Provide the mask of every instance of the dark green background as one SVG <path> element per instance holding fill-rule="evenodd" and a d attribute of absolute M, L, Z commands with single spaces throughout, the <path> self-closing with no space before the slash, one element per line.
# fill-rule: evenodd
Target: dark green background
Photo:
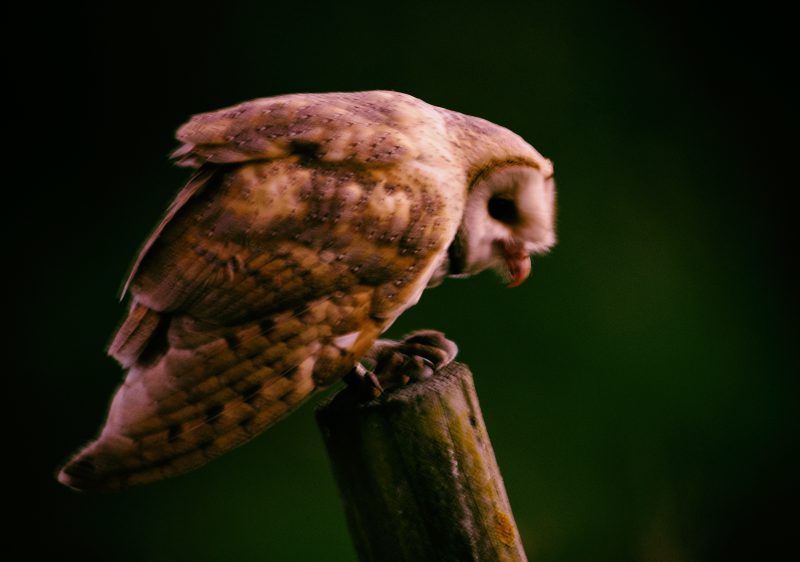
<path fill-rule="evenodd" d="M 392 4 L 231 3 L 47 7 L 30 3 L 7 12 L 7 26 L 24 31 L 17 39 L 3 39 L 11 92 L 18 98 L 5 109 L 6 137 L 15 146 L 4 166 L 8 206 L 3 226 L 8 324 L 9 446 L 4 459 L 14 478 L 6 484 L 13 532 L 29 549 L 68 559 L 173 561 L 236 560 L 354 560 L 354 554 L 310 404 L 243 448 L 189 475 L 115 496 L 79 495 L 61 487 L 53 479 L 54 468 L 95 432 L 122 372 L 103 351 L 125 308 L 116 301 L 118 288 L 136 251 L 188 175 L 167 162 L 174 130 L 190 115 L 256 97 L 303 91 L 396 89 L 448 108 L 487 118 L 519 133 L 555 162 L 559 197 L 559 243 L 551 255 L 535 260 L 532 278 L 519 289 L 506 290 L 490 275 L 447 283 L 431 291 L 390 330 L 394 335 L 425 326 L 442 329 L 461 346 L 460 359 L 472 366 L 487 423 L 529 557 L 538 561 L 769 559 L 796 533 L 796 521 L 780 512 L 796 505 L 797 440 L 792 424 L 797 395 L 796 314 L 789 193 L 797 190 L 789 106 L 788 19 L 762 2 L 743 13 L 686 3 L 586 2 Z"/>

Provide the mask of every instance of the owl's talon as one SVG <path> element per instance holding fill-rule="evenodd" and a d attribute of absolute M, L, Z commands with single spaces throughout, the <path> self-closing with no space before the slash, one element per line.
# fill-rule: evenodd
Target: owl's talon
<path fill-rule="evenodd" d="M 415 356 L 412 360 L 415 364 L 416 368 L 409 373 L 410 379 L 416 382 L 422 381 L 432 377 L 436 369 L 434 363 L 425 357 Z"/>
<path fill-rule="evenodd" d="M 359 400 L 368 401 L 378 397 L 384 392 L 383 386 L 375 373 L 358 364 L 348 374 L 343 377 L 343 381 L 351 388 L 355 391 L 358 396 Z"/>
<path fill-rule="evenodd" d="M 367 370 L 365 376 L 368 385 L 375 397 L 376 397 L 383 393 L 384 390 L 378 378 L 374 372 Z"/>

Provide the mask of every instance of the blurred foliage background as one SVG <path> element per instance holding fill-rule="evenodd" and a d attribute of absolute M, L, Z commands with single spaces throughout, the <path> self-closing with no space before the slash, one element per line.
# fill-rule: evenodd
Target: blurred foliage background
<path fill-rule="evenodd" d="M 8 487 L 13 535 L 25 539 L 28 551 L 89 561 L 355 560 L 310 403 L 248 445 L 189 475 L 117 495 L 79 495 L 59 486 L 52 476 L 57 465 L 95 433 L 122 372 L 103 350 L 124 311 L 116 293 L 132 259 L 188 174 L 167 162 L 174 130 L 191 115 L 257 97 L 304 91 L 393 89 L 510 127 L 555 161 L 559 195 L 559 244 L 551 255 L 535 260 L 532 278 L 520 288 L 506 291 L 491 275 L 447 282 L 429 293 L 390 330 L 394 336 L 422 326 L 442 329 L 461 346 L 461 359 L 472 367 L 487 423 L 529 557 L 539 561 L 690 561 L 770 558 L 796 534 L 796 492 L 797 304 L 789 237 L 793 210 L 785 193 L 797 189 L 788 88 L 788 19 L 766 3 L 738 13 L 690 2 L 573 2 L 293 3 L 234 1 L 203 7 L 199 3 L 18 5 L 6 8 L 8 25 L 23 32 L 16 40 L 6 36 L 4 56 L 16 102 L 4 112 L 14 160 L 6 162 L 7 219 L 3 223 L 11 330 L 7 343 L 11 442 L 6 458 L 16 478 Z"/>

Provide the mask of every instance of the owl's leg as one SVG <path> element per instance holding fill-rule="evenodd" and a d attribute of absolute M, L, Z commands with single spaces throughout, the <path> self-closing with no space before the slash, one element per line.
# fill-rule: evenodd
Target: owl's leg
<path fill-rule="evenodd" d="M 456 357 L 458 349 L 455 343 L 445 337 L 443 333 L 433 330 L 420 330 L 408 334 L 399 341 L 391 340 L 377 340 L 364 358 L 374 363 L 373 371 L 378 380 L 385 387 L 398 386 L 413 381 L 422 380 L 430 377 L 437 370 L 447 365 Z"/>

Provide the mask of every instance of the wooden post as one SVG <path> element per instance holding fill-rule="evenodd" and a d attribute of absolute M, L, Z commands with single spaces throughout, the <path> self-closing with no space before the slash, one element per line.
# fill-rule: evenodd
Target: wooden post
<path fill-rule="evenodd" d="M 453 363 L 433 375 L 430 379 L 394 389 L 369 402 L 359 403 L 352 389 L 346 388 L 317 408 L 317 417 L 343 501 L 350 532 L 361 561 L 389 562 L 462 561 L 527 561 L 512 514 L 508 499 L 483 420 L 470 371 L 465 365 Z"/>

